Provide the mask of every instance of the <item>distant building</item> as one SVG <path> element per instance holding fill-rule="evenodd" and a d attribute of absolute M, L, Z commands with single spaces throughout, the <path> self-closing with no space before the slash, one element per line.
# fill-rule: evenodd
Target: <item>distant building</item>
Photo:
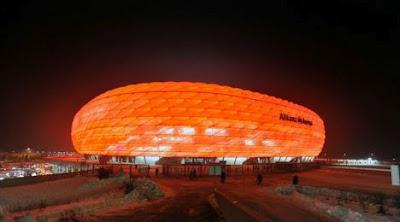
<path fill-rule="evenodd" d="M 321 151 L 325 138 L 324 121 L 314 112 L 302 106 L 267 95 L 231 87 L 212 84 L 184 82 L 155 82 L 130 85 L 108 91 L 96 97 L 81 108 L 73 120 L 71 136 L 74 146 L 77 152 L 84 154 L 90 159 L 106 159 L 112 162 L 139 163 L 153 163 L 167 161 L 175 161 L 179 163 L 197 162 L 206 163 L 224 162 L 230 164 L 240 164 L 248 162 L 269 162 L 312 161 Z"/>

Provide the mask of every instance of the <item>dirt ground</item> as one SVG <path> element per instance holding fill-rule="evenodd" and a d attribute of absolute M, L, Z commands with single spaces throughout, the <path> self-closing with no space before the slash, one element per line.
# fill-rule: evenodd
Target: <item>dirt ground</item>
<path fill-rule="evenodd" d="M 381 193 L 389 195 L 396 195 L 400 194 L 400 186 L 391 186 L 391 177 L 389 172 L 385 172 L 362 170 L 347 170 L 339 169 L 321 168 L 321 169 L 302 172 L 297 174 L 299 177 L 299 183 L 302 185 L 306 185 L 331 188 L 352 191 L 356 191 L 376 193 Z M 279 174 L 271 175 L 269 182 L 267 174 L 265 178 L 266 185 L 278 185 L 287 183 L 291 183 L 294 172 L 289 174 Z"/>
<path fill-rule="evenodd" d="M 264 174 L 264 179 L 261 186 L 257 186 L 255 176 L 247 176 L 227 177 L 225 184 L 221 184 L 218 177 L 204 177 L 193 180 L 186 178 L 152 177 L 161 187 L 166 196 L 157 200 L 129 204 L 108 209 L 86 217 L 83 221 L 218 221 L 218 217 L 210 205 L 208 199 L 215 189 L 228 195 L 243 206 L 253 212 L 255 216 L 261 220 L 267 218 L 273 221 L 306 221 L 335 221 L 323 215 L 318 215 L 297 204 L 289 202 L 284 198 L 272 194 L 271 191 L 276 187 L 290 184 L 295 173 L 276 173 L 274 174 Z M 388 195 L 400 195 L 400 187 L 390 186 L 390 173 L 367 171 L 347 171 L 335 169 L 318 169 L 295 174 L 299 176 L 299 184 L 304 185 L 370 193 L 380 193 Z M 53 181 L 50 187 L 45 183 L 0 189 L 1 198 L 3 202 L 13 200 L 14 198 L 5 199 L 7 196 L 30 195 L 40 195 L 41 192 L 32 193 L 24 191 L 25 189 L 38 191 L 55 189 L 59 192 L 61 188 L 65 189 L 63 194 L 72 192 L 74 186 L 70 182 L 60 181 Z M 79 184 L 91 179 L 83 177 L 78 180 Z"/>
<path fill-rule="evenodd" d="M 191 180 L 184 178 L 177 179 L 169 178 L 153 178 L 162 186 L 162 190 L 166 193 L 166 198 L 161 199 L 145 203 L 137 204 L 133 204 L 126 206 L 107 210 L 88 217 L 85 221 L 218 221 L 217 216 L 212 209 L 208 202 L 209 195 L 213 192 L 214 186 L 217 182 L 214 178 L 202 178 L 195 180 Z"/>
<path fill-rule="evenodd" d="M 262 186 L 255 186 L 255 178 L 247 177 L 240 179 L 236 177 L 236 186 L 234 185 L 235 179 L 232 177 L 232 185 L 222 186 L 217 188 L 235 200 L 239 202 L 260 220 L 268 218 L 272 221 L 334 221 L 337 220 L 323 213 L 317 213 L 309 208 L 298 202 L 292 202 L 285 198 L 273 194 L 274 188 L 291 184 L 294 175 L 298 176 L 300 185 L 304 185 L 349 191 L 372 194 L 382 194 L 390 196 L 400 195 L 400 187 L 391 186 L 391 181 L 390 174 L 383 172 L 367 171 L 341 170 L 324 168 L 322 169 L 307 171 L 299 173 L 265 174 Z"/>
<path fill-rule="evenodd" d="M 253 210 L 259 218 L 267 217 L 276 221 L 293 221 L 296 217 L 296 221 L 334 221 L 333 219 L 320 215 L 316 215 L 301 206 L 297 206 L 271 194 L 268 190 L 280 185 L 290 184 L 294 173 L 285 173 L 281 174 L 265 174 L 262 186 L 257 186 L 255 180 L 255 176 L 237 177 L 228 177 L 225 184 L 221 184 L 218 178 L 200 178 L 193 181 L 186 178 L 154 178 L 164 189 L 168 189 L 170 195 L 166 198 L 140 205 L 127 206 L 113 209 L 94 215 L 87 220 L 89 221 L 217 221 L 217 216 L 208 203 L 208 198 L 215 188 L 228 194 Z M 400 187 L 393 187 L 390 183 L 390 175 L 386 173 L 372 172 L 347 171 L 330 169 L 319 169 L 295 174 L 299 176 L 299 183 L 303 185 L 319 186 L 345 190 L 380 193 L 384 193 L 392 195 L 400 193 Z"/>

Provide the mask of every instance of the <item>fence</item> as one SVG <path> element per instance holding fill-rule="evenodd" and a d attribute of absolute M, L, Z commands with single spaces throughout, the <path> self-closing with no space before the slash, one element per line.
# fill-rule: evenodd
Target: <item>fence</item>
<path fill-rule="evenodd" d="M 97 170 L 93 169 L 94 170 L 79 171 L 60 174 L 42 175 L 36 176 L 32 176 L 19 178 L 15 178 L 7 179 L 0 181 L 0 188 L 30 184 L 49 181 L 73 177 L 77 175 L 95 175 L 97 174 Z"/>
<path fill-rule="evenodd" d="M 269 173 L 290 172 L 294 172 L 307 170 L 312 169 L 319 168 L 320 165 L 317 163 L 270 163 L 264 164 L 226 165 L 162 165 L 162 174 L 166 176 L 188 176 L 191 172 L 195 171 L 197 176 L 207 176 L 220 175 L 223 170 L 227 176 L 252 175 L 260 173 Z"/>
<path fill-rule="evenodd" d="M 105 168 L 109 170 L 114 174 L 121 173 L 135 177 L 161 175 L 169 177 L 184 177 L 189 176 L 191 172 L 195 172 L 197 177 L 210 176 L 215 176 L 220 175 L 223 170 L 227 176 L 254 175 L 260 172 L 263 173 L 271 173 L 304 171 L 305 170 L 319 168 L 319 163 L 271 163 L 269 164 L 239 165 L 178 165 L 156 165 L 152 166 L 148 165 L 116 164 L 98 165 L 94 164 L 90 165 L 81 165 L 81 167 L 76 169 L 78 171 L 59 174 L 45 175 L 30 177 L 17 178 L 7 179 L 0 181 L 0 188 L 3 187 L 15 186 L 48 181 L 72 177 L 77 175 L 92 176 L 98 175 L 98 168 Z"/>
<path fill-rule="evenodd" d="M 188 176 L 195 171 L 196 176 L 202 177 L 203 176 L 219 176 L 223 170 L 227 176 L 254 175 L 260 173 L 258 172 L 265 173 L 294 172 L 312 169 L 319 168 L 319 163 L 267 163 L 269 164 L 239 165 L 211 165 L 197 164 L 175 165 L 142 165 L 120 164 L 97 165 L 99 167 L 103 167 L 109 170 L 115 174 L 118 173 L 124 173 L 133 176 L 141 176 L 160 175 L 172 177 L 179 177 Z"/>

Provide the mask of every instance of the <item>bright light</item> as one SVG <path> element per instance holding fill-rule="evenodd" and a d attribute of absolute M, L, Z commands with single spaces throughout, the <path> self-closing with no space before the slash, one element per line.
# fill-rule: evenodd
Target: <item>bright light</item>
<path fill-rule="evenodd" d="M 124 141 L 127 143 L 132 141 L 135 140 L 139 139 L 139 137 L 137 136 L 130 136 Z"/>
<path fill-rule="evenodd" d="M 182 135 L 194 135 L 195 133 L 195 128 L 189 127 L 183 127 L 179 129 L 179 133 Z"/>
<path fill-rule="evenodd" d="M 155 136 L 157 137 L 153 137 L 152 140 L 153 142 L 157 143 L 163 140 L 162 139 L 162 138 Z"/>
<path fill-rule="evenodd" d="M 205 134 L 207 135 L 222 136 L 226 136 L 226 134 L 227 134 L 225 129 L 219 128 L 209 128 L 205 129 Z"/>
<path fill-rule="evenodd" d="M 174 143 L 186 143 L 191 141 L 191 139 L 186 137 L 182 137 L 168 136 L 160 136 L 158 137 L 156 136 L 152 138 L 152 141 L 155 143 L 163 142 Z"/>
<path fill-rule="evenodd" d="M 168 151 L 172 148 L 170 147 L 172 146 L 163 145 L 159 146 L 159 150 L 162 151 Z"/>
<path fill-rule="evenodd" d="M 174 128 L 170 127 L 163 127 L 159 130 L 159 134 L 174 134 L 175 130 Z"/>
<path fill-rule="evenodd" d="M 145 151 L 150 152 L 167 151 L 169 151 L 171 148 L 171 146 L 165 145 L 161 145 L 159 146 L 146 146 L 136 147 L 137 150 L 147 152 Z"/>
<path fill-rule="evenodd" d="M 275 142 L 271 140 L 263 140 L 262 143 L 264 146 L 275 146 Z"/>
<path fill-rule="evenodd" d="M 245 139 L 244 142 L 246 146 L 254 146 L 255 145 L 255 141 L 252 139 Z"/>

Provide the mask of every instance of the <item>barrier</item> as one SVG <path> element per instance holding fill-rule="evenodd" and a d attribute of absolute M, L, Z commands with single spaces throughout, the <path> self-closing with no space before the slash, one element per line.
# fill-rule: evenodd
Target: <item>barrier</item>
<path fill-rule="evenodd" d="M 319 168 L 321 166 L 317 163 L 269 163 L 265 164 L 255 164 L 233 165 L 203 165 L 199 164 L 175 165 L 162 165 L 162 174 L 165 176 L 172 176 L 176 177 L 185 176 L 189 176 L 190 172 L 195 171 L 197 176 L 219 176 L 222 170 L 224 170 L 227 176 L 255 175 L 259 173 L 272 173 L 295 172 L 302 171 Z"/>
<path fill-rule="evenodd" d="M 318 168 L 321 167 L 316 163 L 271 163 L 269 164 L 239 165 L 184 165 L 157 165 L 153 166 L 145 165 L 118 164 L 97 165 L 87 166 L 85 170 L 60 174 L 44 175 L 29 177 L 7 179 L 0 181 L 0 188 L 4 187 L 15 186 L 48 181 L 72 177 L 78 175 L 94 176 L 98 173 L 97 169 L 103 167 L 110 170 L 113 174 L 122 173 L 135 177 L 150 176 L 154 176 L 156 173 L 156 169 L 158 169 L 159 175 L 170 177 L 188 177 L 194 169 L 197 177 L 212 176 L 219 176 L 222 170 L 224 170 L 227 176 L 255 175 L 260 172 L 265 173 L 294 172 Z"/>
<path fill-rule="evenodd" d="M 32 176 L 19 178 L 15 178 L 7 179 L 0 181 L 0 188 L 30 184 L 49 181 L 73 177 L 79 175 L 87 175 L 85 176 L 92 175 L 96 175 L 98 171 L 86 170 L 88 171 L 73 172 L 61 174 L 42 175 L 36 176 Z"/>
<path fill-rule="evenodd" d="M 399 168 L 400 169 L 399 165 L 391 165 L 391 177 L 392 185 L 395 186 L 400 186 L 400 172 Z"/>

